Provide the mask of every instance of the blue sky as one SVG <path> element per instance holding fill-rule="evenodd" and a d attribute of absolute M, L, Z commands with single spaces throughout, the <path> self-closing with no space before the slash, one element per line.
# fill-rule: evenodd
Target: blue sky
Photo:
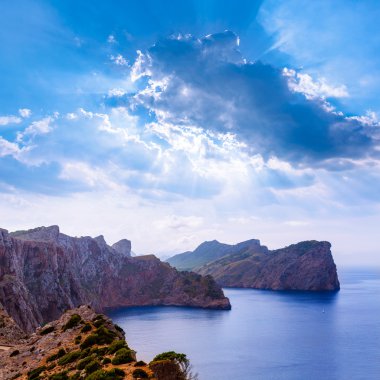
<path fill-rule="evenodd" d="M 214 1 L 49 1 L 18 0 L 0 3 L 0 225 L 11 230 L 39 225 L 59 224 L 64 232 L 77 235 L 103 235 L 111 243 L 122 237 L 131 238 L 136 252 L 164 255 L 193 248 L 205 239 L 235 242 L 256 237 L 273 249 L 304 239 L 331 240 L 338 264 L 380 265 L 377 237 L 380 220 L 380 159 L 379 155 L 380 69 L 379 8 L 375 1 Z"/>

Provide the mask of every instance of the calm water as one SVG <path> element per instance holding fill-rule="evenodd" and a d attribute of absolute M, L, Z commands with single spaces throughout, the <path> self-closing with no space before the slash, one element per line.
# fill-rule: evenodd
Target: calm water
<path fill-rule="evenodd" d="M 148 362 L 158 353 L 170 350 L 187 353 L 201 380 L 266 379 L 300 379 L 304 380 L 323 379 L 380 379 L 380 273 L 366 270 L 344 271 L 340 272 L 341 290 L 338 294 L 286 293 L 254 290 L 228 289 L 224 291 L 232 303 L 232 311 L 215 311 L 170 307 L 155 307 L 120 309 L 109 313 L 116 323 L 124 328 L 129 344 L 138 351 L 138 357 Z"/>

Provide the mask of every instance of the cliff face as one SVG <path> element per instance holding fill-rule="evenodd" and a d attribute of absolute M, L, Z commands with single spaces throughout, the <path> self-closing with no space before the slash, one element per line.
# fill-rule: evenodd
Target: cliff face
<path fill-rule="evenodd" d="M 82 304 L 89 304 L 99 311 L 109 307 L 148 305 L 180 305 L 210 308 L 230 309 L 230 304 L 220 288 L 211 277 L 203 277 L 197 274 L 180 272 L 152 256 L 129 257 L 128 245 L 125 241 L 114 248 L 108 246 L 102 236 L 96 238 L 86 237 L 74 238 L 60 233 L 57 226 L 43 227 L 28 231 L 9 233 L 5 230 L 0 230 L 0 302 L 12 318 L 26 331 L 31 331 L 40 324 L 56 319 L 66 310 Z"/>
<path fill-rule="evenodd" d="M 136 359 L 136 352 L 131 349 L 125 340 L 124 331 L 105 316 L 97 314 L 89 306 L 82 306 L 76 309 L 68 311 L 58 320 L 51 322 L 31 335 L 5 351 L 0 351 L 0 379 L 8 380 L 15 379 L 26 380 L 51 379 L 64 380 L 75 379 L 94 380 L 98 379 L 131 380 L 138 378 L 149 378 L 153 380 L 185 380 L 184 376 L 179 365 L 175 362 L 170 361 L 152 362 L 148 365 Z M 167 376 L 162 376 L 161 371 L 155 370 L 158 364 L 163 368 Z"/>
<path fill-rule="evenodd" d="M 199 245 L 194 251 L 190 251 L 175 255 L 167 260 L 168 263 L 180 270 L 194 270 L 208 263 L 229 255 L 240 253 L 249 250 L 257 252 L 266 252 L 268 251 L 266 247 L 260 245 L 260 241 L 256 239 L 253 239 L 232 245 L 221 243 L 216 240 L 211 241 L 207 241 Z"/>
<path fill-rule="evenodd" d="M 327 242 L 306 241 L 285 248 L 272 251 L 259 250 L 254 247 L 247 247 L 234 254 L 226 255 L 220 259 L 208 263 L 194 270 L 203 275 L 211 275 L 222 287 L 235 287 L 280 290 L 330 291 L 339 290 L 340 286 L 334 261 L 330 250 L 331 244 Z"/>

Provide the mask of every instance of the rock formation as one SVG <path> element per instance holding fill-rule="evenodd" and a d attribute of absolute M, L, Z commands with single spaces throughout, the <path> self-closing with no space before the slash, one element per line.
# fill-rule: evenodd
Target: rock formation
<path fill-rule="evenodd" d="M 245 245 L 241 243 L 224 250 L 225 254 L 222 258 L 212 261 L 193 269 L 198 273 L 204 275 L 211 275 L 222 287 L 235 287 L 280 290 L 327 291 L 339 290 L 340 286 L 334 261 L 330 250 L 331 244 L 327 242 L 306 241 L 284 248 L 271 251 L 259 245 Z"/>
<path fill-rule="evenodd" d="M 112 307 L 147 305 L 176 305 L 226 309 L 230 308 L 229 300 L 225 297 L 221 289 L 209 275 L 205 277 L 194 273 L 179 272 L 166 263 L 163 263 L 153 255 L 134 257 L 129 256 L 128 242 L 116 243 L 116 249 L 108 246 L 102 235 L 96 238 L 86 237 L 75 238 L 60 233 L 58 226 L 37 228 L 33 230 L 10 233 L 0 228 L 0 302 L 8 313 L 24 331 L 32 331 L 41 324 L 56 319 L 66 310 L 74 308 L 82 304 L 89 304 L 99 311 Z"/>
<path fill-rule="evenodd" d="M 216 240 L 203 242 L 194 251 L 190 251 L 178 254 L 166 260 L 168 263 L 180 270 L 193 270 L 215 260 L 225 256 L 249 250 L 257 252 L 266 252 L 268 251 L 267 247 L 260 245 L 260 241 L 256 239 L 253 239 L 232 245 L 221 243 Z"/>
<path fill-rule="evenodd" d="M 112 380 L 130 380 L 138 378 L 149 378 L 153 380 L 185 380 L 180 366 L 174 361 L 169 360 L 152 361 L 149 365 L 136 359 L 136 352 L 129 347 L 122 329 L 105 316 L 94 312 L 89 306 L 81 306 L 62 315 L 60 319 L 49 323 L 6 351 L 0 351 L 0 379 L 7 380 L 15 379 L 26 380 L 48 379 L 53 380 Z"/>

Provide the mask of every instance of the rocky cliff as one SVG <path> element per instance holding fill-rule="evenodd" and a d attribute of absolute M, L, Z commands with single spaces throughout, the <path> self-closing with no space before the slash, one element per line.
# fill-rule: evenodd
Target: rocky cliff
<path fill-rule="evenodd" d="M 327 242 L 306 241 L 281 249 L 270 251 L 260 246 L 243 246 L 234 253 L 228 253 L 221 258 L 207 263 L 194 269 L 198 273 L 204 275 L 211 275 L 222 287 L 235 287 L 280 290 L 328 291 L 339 290 L 340 286 L 336 268 L 331 252 L 331 244 Z"/>
<path fill-rule="evenodd" d="M 74 238 L 60 233 L 58 226 L 37 228 L 33 230 L 10 233 L 0 228 L 0 302 L 8 313 L 24 331 L 31 331 L 41 324 L 58 318 L 64 311 L 87 303 L 99 311 L 112 307 L 147 305 L 178 305 L 211 308 L 230 309 L 229 301 L 224 295 L 221 289 L 210 276 L 204 277 L 198 274 L 178 271 L 153 256 L 130 257 L 130 244 L 125 240 L 111 248 L 101 236 L 95 238 L 87 237 Z"/>
<path fill-rule="evenodd" d="M 193 270 L 206 264 L 221 258 L 225 256 L 249 250 L 257 252 L 266 252 L 268 251 L 267 247 L 261 245 L 259 240 L 255 239 L 252 239 L 233 245 L 221 243 L 216 240 L 203 242 L 194 251 L 190 251 L 178 254 L 166 260 L 169 264 L 175 267 L 179 270 Z"/>
<path fill-rule="evenodd" d="M 157 356 L 149 365 L 141 361 L 137 361 L 136 352 L 131 349 L 125 340 L 124 331 L 104 315 L 97 314 L 88 306 L 82 306 L 76 309 L 66 312 L 59 320 L 53 321 L 41 328 L 5 351 L 0 351 L 0 379 L 7 380 L 15 379 L 26 380 L 40 380 L 44 379 L 53 380 L 123 380 L 127 380 L 149 378 L 153 380 L 185 380 L 185 375 L 180 364 L 170 357 L 169 360 L 159 360 L 165 353 Z M 176 355 L 187 360 L 186 355 L 173 353 Z"/>

